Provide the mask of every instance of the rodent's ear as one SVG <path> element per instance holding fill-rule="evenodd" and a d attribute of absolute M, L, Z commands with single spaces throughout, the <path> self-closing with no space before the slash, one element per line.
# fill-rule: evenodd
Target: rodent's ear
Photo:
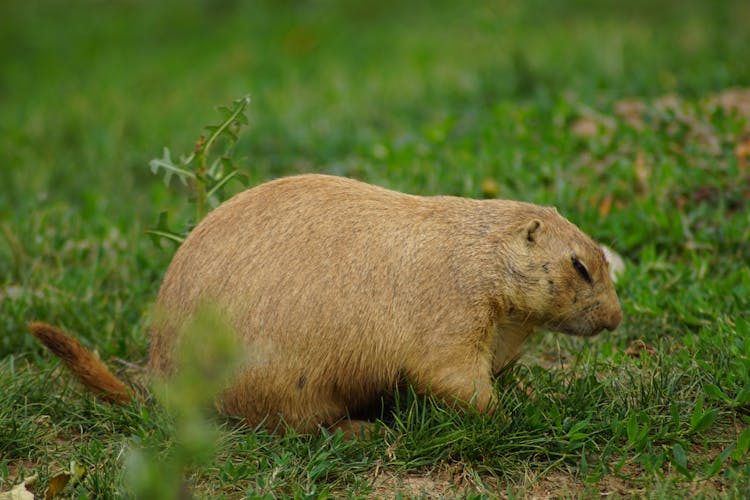
<path fill-rule="evenodd" d="M 524 235 L 528 242 L 535 243 L 540 233 L 542 228 L 542 224 L 541 220 L 537 219 L 533 219 L 527 223 L 524 227 Z"/>

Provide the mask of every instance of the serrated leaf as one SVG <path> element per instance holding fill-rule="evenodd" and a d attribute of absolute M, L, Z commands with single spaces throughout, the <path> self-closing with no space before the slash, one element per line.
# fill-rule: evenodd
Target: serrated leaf
<path fill-rule="evenodd" d="M 161 211 L 159 214 L 155 230 L 169 232 L 173 232 L 169 229 L 168 220 L 168 211 Z"/>
<path fill-rule="evenodd" d="M 189 164 L 194 160 L 195 156 L 195 152 L 193 151 L 186 155 L 181 153 L 180 157 L 180 161 L 182 164 L 187 166 Z"/>
<path fill-rule="evenodd" d="M 239 116 L 243 115 L 246 107 L 249 102 L 249 96 L 235 101 L 235 105 L 233 109 L 224 108 L 229 112 L 225 116 L 225 120 L 220 124 L 207 126 L 206 129 L 212 133 L 207 139 L 205 145 L 204 152 L 209 150 L 215 140 L 220 136 L 225 133 L 229 134 L 234 143 L 239 139 L 236 133 L 230 130 L 230 127 Z"/>
<path fill-rule="evenodd" d="M 220 164 L 222 168 L 222 172 L 230 172 L 237 169 L 234 167 L 234 163 L 231 157 L 232 156 L 222 156 L 220 159 Z"/>
<path fill-rule="evenodd" d="M 220 189 L 239 174 L 239 170 L 234 170 L 226 175 L 218 182 L 214 185 L 208 193 L 208 197 L 212 196 Z"/>
<path fill-rule="evenodd" d="M 222 163 L 221 158 L 217 158 L 217 159 L 213 161 L 209 168 L 207 170 L 207 178 L 213 178 L 220 177 L 222 170 Z"/>
<path fill-rule="evenodd" d="M 185 237 L 178 233 L 161 231 L 151 230 L 146 230 L 147 234 L 152 237 L 152 240 L 158 244 L 163 238 L 179 245 L 184 241 Z"/>
<path fill-rule="evenodd" d="M 184 241 L 184 236 L 170 229 L 168 225 L 168 213 L 165 211 L 161 211 L 159 215 L 156 227 L 147 229 L 145 232 L 151 237 L 152 241 L 155 245 L 160 246 L 161 241 L 165 239 L 179 245 Z"/>
<path fill-rule="evenodd" d="M 242 114 L 237 115 L 235 119 L 238 123 L 244 126 L 250 125 L 249 124 L 249 120 L 245 114 L 241 113 Z"/>
<path fill-rule="evenodd" d="M 150 168 L 152 173 L 155 174 L 157 173 L 159 166 L 159 161 L 162 161 L 166 163 L 171 163 L 171 157 L 169 148 L 165 147 L 163 150 L 163 157 L 160 159 L 152 159 L 149 163 Z"/>
<path fill-rule="evenodd" d="M 191 189 L 186 193 L 190 201 L 197 201 L 196 219 L 198 223 L 205 215 L 207 205 L 215 206 L 219 200 L 214 199 L 218 192 L 232 179 L 236 178 L 239 174 L 234 167 L 231 157 L 232 148 L 239 140 L 239 130 L 250 122 L 245 112 L 250 100 L 249 96 L 233 101 L 232 106 L 220 106 L 218 110 L 222 119 L 222 123 L 206 125 L 207 136 L 201 136 L 191 154 L 187 156 L 181 156 L 179 163 L 172 159 L 170 150 L 165 147 L 162 157 L 151 160 L 149 165 L 153 173 L 164 172 L 164 183 L 169 185 L 173 177 L 177 176 L 184 186 L 190 184 Z M 165 239 L 180 244 L 190 229 L 182 233 L 169 229 L 165 216 L 161 215 L 157 227 L 145 231 L 157 246 Z M 219 157 L 213 160 L 217 155 L 211 152 L 212 146 L 219 138 L 223 138 L 222 145 L 227 147 Z"/>
<path fill-rule="evenodd" d="M 175 175 L 179 178 L 183 185 L 187 185 L 187 179 L 194 178 L 194 174 L 191 172 L 177 165 L 172 161 L 169 149 L 164 147 L 164 156 L 161 158 L 155 158 L 150 161 L 149 164 L 152 173 L 156 174 L 160 170 L 164 170 L 164 183 L 168 186 L 173 175 Z M 191 156 L 188 162 L 192 160 L 192 156 Z"/>

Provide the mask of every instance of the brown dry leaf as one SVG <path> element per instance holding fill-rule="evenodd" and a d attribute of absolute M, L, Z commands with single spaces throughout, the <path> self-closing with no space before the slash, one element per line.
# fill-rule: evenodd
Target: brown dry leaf
<path fill-rule="evenodd" d="M 654 101 L 654 107 L 659 111 L 663 112 L 668 111 L 679 112 L 682 105 L 682 101 L 677 95 L 671 94 L 667 94 L 660 97 Z"/>
<path fill-rule="evenodd" d="M 726 112 L 737 112 L 740 116 L 750 117 L 750 89 L 744 88 L 731 88 L 714 95 L 709 98 L 710 103 L 721 108 Z"/>
<path fill-rule="evenodd" d="M 611 194 L 607 194 L 600 204 L 598 209 L 600 217 L 606 217 L 610 212 L 613 202 L 613 198 Z"/>
<path fill-rule="evenodd" d="M 632 342 L 625 351 L 625 354 L 631 357 L 639 358 L 644 351 L 651 355 L 655 354 L 656 350 L 652 347 L 649 346 L 642 340 L 639 339 Z"/>
<path fill-rule="evenodd" d="M 740 172 L 744 175 L 747 171 L 747 159 L 750 155 L 750 135 L 743 138 L 735 147 L 735 153 L 737 160 L 738 165 Z"/>
<path fill-rule="evenodd" d="M 398 447 L 397 442 L 393 441 L 395 442 L 388 444 L 388 446 L 386 450 L 386 454 L 391 461 L 396 461 L 397 459 L 396 453 L 395 453 Z"/>
<path fill-rule="evenodd" d="M 51 478 L 49 485 L 45 493 L 45 500 L 49 500 L 59 495 L 62 491 L 67 485 L 71 478 L 71 474 L 64 472 L 65 473 L 60 473 Z"/>
<path fill-rule="evenodd" d="M 78 464 L 74 461 L 71 461 L 69 471 L 59 473 L 51 478 L 49 485 L 45 493 L 45 500 L 49 500 L 60 495 L 63 490 L 70 484 L 73 485 L 79 482 L 86 475 L 86 469 Z"/>
<path fill-rule="evenodd" d="M 642 99 L 634 98 L 627 98 L 620 101 L 615 104 L 615 113 L 623 119 L 624 121 L 637 130 L 641 130 L 644 126 L 643 117 L 646 111 L 646 105 Z"/>
<path fill-rule="evenodd" d="M 599 125 L 596 120 L 591 117 L 582 117 L 577 120 L 572 124 L 571 129 L 572 133 L 578 137 L 585 138 L 590 138 L 596 136 L 599 132 Z"/>

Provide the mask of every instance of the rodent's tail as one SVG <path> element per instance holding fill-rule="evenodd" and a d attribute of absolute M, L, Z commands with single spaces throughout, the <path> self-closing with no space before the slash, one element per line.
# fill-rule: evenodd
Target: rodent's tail
<path fill-rule="evenodd" d="M 95 392 L 106 401 L 123 404 L 130 402 L 133 397 L 127 386 L 113 375 L 102 361 L 93 353 L 81 345 L 78 341 L 56 328 L 48 324 L 40 322 L 33 322 L 28 325 L 31 333 L 38 339 L 62 361 L 85 386 Z"/>

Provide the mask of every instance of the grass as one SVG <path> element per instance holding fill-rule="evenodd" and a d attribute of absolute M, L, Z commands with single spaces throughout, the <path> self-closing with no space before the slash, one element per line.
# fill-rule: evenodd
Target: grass
<path fill-rule="evenodd" d="M 188 485 L 200 496 L 564 495 L 744 496 L 750 487 L 750 207 L 750 178 L 741 149 L 750 131 L 750 109 L 727 89 L 750 87 L 750 35 L 743 24 L 750 14 L 746 2 L 627 2 L 361 2 L 267 2 L 207 1 L 115 4 L 7 1 L 0 10 L 0 492 L 38 472 L 38 496 L 54 475 L 74 460 L 88 471 L 71 493 L 106 498 L 136 492 L 140 479 L 127 464 L 129 450 L 142 448 L 165 461 L 180 447 L 180 421 L 150 398 L 123 408 L 102 404 L 80 389 L 24 330 L 27 321 L 40 318 L 69 330 L 127 374 L 113 357 L 144 364 L 150 308 L 173 249 L 155 247 L 143 232 L 165 208 L 179 224 L 193 216 L 182 193 L 170 191 L 149 171 L 148 164 L 167 145 L 175 152 L 190 151 L 204 124 L 217 122 L 216 106 L 250 93 L 250 122 L 235 152 L 251 185 L 285 174 L 316 171 L 351 176 L 392 188 L 422 194 L 492 195 L 554 205 L 584 230 L 624 255 L 628 270 L 617 286 L 626 316 L 618 332 L 585 340 L 544 333 L 531 341 L 519 363 L 497 382 L 502 415 L 484 418 L 408 394 L 385 419 L 386 437 L 351 443 L 335 435 L 274 437 L 261 429 L 249 431 L 219 418 L 215 454 L 188 467 Z"/>

